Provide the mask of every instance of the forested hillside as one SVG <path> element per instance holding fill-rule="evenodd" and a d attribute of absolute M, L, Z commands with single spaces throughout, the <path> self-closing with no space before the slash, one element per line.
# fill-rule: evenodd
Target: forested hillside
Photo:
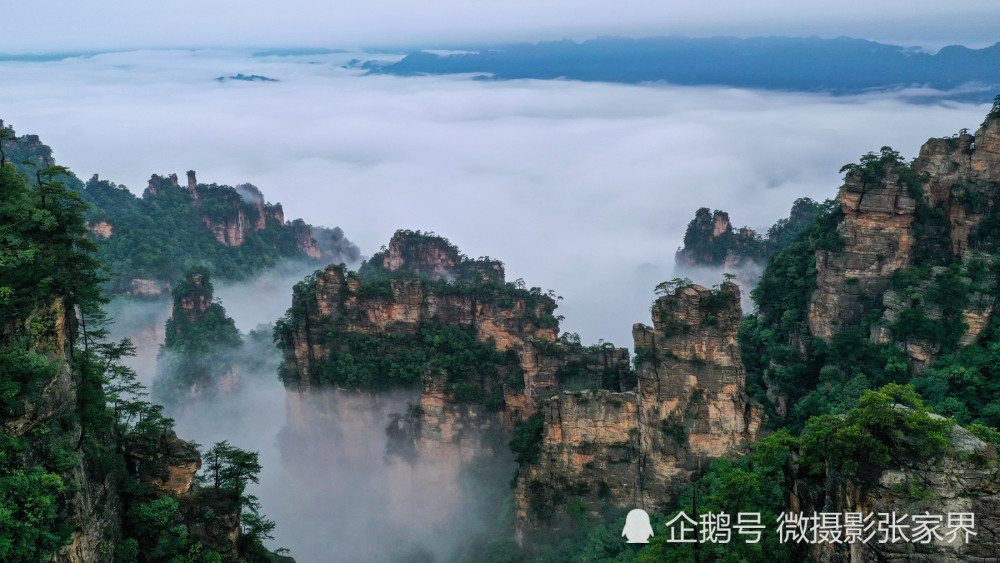
<path fill-rule="evenodd" d="M 109 268 L 110 278 L 104 292 L 115 295 L 169 296 L 171 286 L 188 267 L 206 266 L 221 280 L 247 279 L 284 260 L 295 259 L 323 264 L 331 262 L 356 262 L 360 257 L 359 251 L 338 228 L 313 227 L 298 219 L 286 223 L 281 205 L 268 203 L 258 188 L 249 184 L 233 186 L 199 183 L 193 170 L 187 173 L 187 185 L 181 186 L 176 175 L 153 175 L 140 198 L 127 188 L 95 175 L 84 183 L 68 170 L 60 169 L 52 176 L 80 195 L 88 207 L 84 214 L 90 238 L 97 246 L 95 257 Z M 41 170 L 55 165 L 52 150 L 35 135 L 17 136 L 12 127 L 2 127 L 4 138 L 0 142 L 8 161 L 29 178 L 34 178 Z"/>
<path fill-rule="evenodd" d="M 206 453 L 206 482 L 196 484 L 196 473 L 203 465 L 197 445 L 178 439 L 160 406 L 149 402 L 133 371 L 120 362 L 135 350 L 129 341 L 108 342 L 101 287 L 107 269 L 95 258 L 85 219 L 86 204 L 80 194 L 58 180 L 69 172 L 60 167 L 42 167 L 32 179 L 22 175 L 4 156 L 0 160 L 0 430 L 0 560 L 13 562 L 56 561 L 189 561 L 194 562 L 271 561 L 276 558 L 261 545 L 274 525 L 258 513 L 259 505 L 244 492 L 248 482 L 255 481 L 260 468 L 256 455 L 221 442 Z"/>

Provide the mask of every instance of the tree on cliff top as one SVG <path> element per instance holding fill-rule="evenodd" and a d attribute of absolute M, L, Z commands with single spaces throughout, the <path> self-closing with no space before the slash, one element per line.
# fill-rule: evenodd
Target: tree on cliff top
<path fill-rule="evenodd" d="M 227 315 L 220 301 L 213 299 L 213 288 L 208 270 L 204 266 L 187 269 L 183 278 L 177 282 L 173 290 L 174 305 L 171 318 L 166 321 L 165 341 L 158 356 L 157 376 L 154 380 L 153 391 L 156 398 L 168 405 L 176 403 L 187 390 L 193 389 L 195 396 L 212 395 L 218 391 L 218 381 L 238 363 L 235 354 L 242 347 L 243 341 L 233 319 Z"/>
<path fill-rule="evenodd" d="M 955 423 L 950 420 L 931 417 L 912 385 L 889 384 L 877 390 L 866 391 L 857 404 L 846 416 L 826 415 L 811 418 L 802 437 L 802 462 L 812 473 L 822 475 L 830 463 L 836 469 L 851 473 L 861 470 L 877 472 L 908 453 L 922 457 L 942 455 L 951 444 L 946 432 Z"/>
<path fill-rule="evenodd" d="M 52 178 L 61 173 L 62 167 L 49 167 L 38 172 L 39 184 L 32 186 L 9 162 L 0 168 L 0 281 L 0 319 L 7 320 L 24 317 L 40 300 L 58 296 L 65 298 L 67 307 L 80 306 L 89 310 L 102 302 L 99 287 L 103 281 L 101 264 L 90 254 L 95 250 L 94 244 L 87 239 L 83 213 L 87 206 L 80 196 Z"/>
<path fill-rule="evenodd" d="M 233 319 L 228 316 L 221 302 L 213 299 L 214 288 L 208 268 L 197 266 L 188 269 L 172 289 L 173 303 L 173 314 L 166 324 L 165 349 L 190 354 L 204 354 L 213 348 L 219 346 L 234 348 L 242 345 L 242 339 Z"/>

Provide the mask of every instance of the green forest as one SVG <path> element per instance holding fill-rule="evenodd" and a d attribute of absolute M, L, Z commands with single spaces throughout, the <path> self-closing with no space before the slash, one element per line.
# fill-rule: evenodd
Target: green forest
<path fill-rule="evenodd" d="M 287 259 L 315 261 L 304 253 L 299 240 L 313 238 L 318 248 L 330 256 L 353 262 L 361 258 L 358 248 L 345 237 L 340 229 L 314 228 L 299 219 L 283 222 L 268 214 L 263 218 L 264 228 L 247 233 L 241 244 L 233 246 L 220 241 L 209 225 L 235 224 L 241 212 L 248 223 L 256 225 L 261 218 L 256 203 L 264 196 L 252 185 L 232 186 L 213 184 L 198 184 L 194 195 L 186 187 L 159 177 L 153 178 L 157 190 L 147 190 L 140 198 L 123 185 L 94 176 L 84 183 L 67 169 L 55 166 L 52 150 L 35 135 L 19 135 L 9 126 L 2 129 L 5 160 L 33 181 L 44 170 L 88 205 L 83 211 L 85 225 L 92 229 L 104 223 L 110 231 L 100 235 L 96 230 L 88 237 L 96 246 L 94 257 L 106 267 L 108 279 L 101 288 L 107 295 L 138 294 L 132 280 L 151 280 L 166 288 L 178 279 L 178 274 L 192 267 L 204 267 L 221 280 L 238 280 L 250 278 Z"/>
<path fill-rule="evenodd" d="M 247 482 L 255 482 L 260 469 L 256 454 L 219 443 L 206 453 L 213 482 L 180 501 L 143 483 L 135 472 L 135 459 L 161 459 L 161 444 L 176 442 L 171 420 L 163 415 L 162 407 L 147 400 L 147 392 L 122 360 L 136 351 L 129 340 L 108 341 L 101 286 L 107 279 L 109 269 L 94 257 L 95 243 L 87 237 L 85 198 L 58 179 L 70 175 L 64 167 L 43 167 L 30 180 L 3 157 L 0 161 L 0 371 L 0 516 L 0 560 L 14 562 L 44 561 L 69 544 L 73 533 L 87 526 L 102 525 L 104 537 L 96 548 L 126 562 L 223 562 L 222 553 L 238 553 L 245 561 L 271 561 L 276 557 L 262 546 L 274 525 L 259 513 L 259 504 L 244 492 Z M 214 519 L 212 507 L 243 516 L 236 542 L 191 532 L 191 511 L 201 511 L 204 520 Z M 162 471 L 161 462 L 148 461 L 142 471 Z"/>

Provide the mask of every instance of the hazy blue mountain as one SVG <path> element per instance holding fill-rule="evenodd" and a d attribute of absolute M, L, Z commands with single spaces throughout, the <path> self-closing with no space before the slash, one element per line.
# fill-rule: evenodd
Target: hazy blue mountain
<path fill-rule="evenodd" d="M 499 79 L 533 78 L 538 79 L 566 78 L 579 80 L 630 83 L 661 81 L 684 85 L 720 85 L 796 91 L 823 91 L 840 94 L 916 85 L 948 90 L 971 84 L 970 90 L 982 92 L 1000 83 L 1000 43 L 981 50 L 949 45 L 935 54 L 865 40 L 842 37 L 838 39 L 770 37 L 743 39 L 727 37 L 702 38 L 664 37 L 637 39 L 614 37 L 603 37 L 579 43 L 567 40 L 527 44 L 463 47 L 474 53 L 441 55 L 422 51 L 414 52 L 398 62 L 377 68 L 374 72 L 402 75 L 466 73 L 484 73 Z"/>

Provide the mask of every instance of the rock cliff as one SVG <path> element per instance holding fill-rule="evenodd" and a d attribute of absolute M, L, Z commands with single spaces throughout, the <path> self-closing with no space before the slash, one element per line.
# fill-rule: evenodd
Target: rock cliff
<path fill-rule="evenodd" d="M 39 400 L 26 400 L 13 411 L 6 409 L 0 415 L 3 425 L 0 436 L 4 441 L 4 470 L 12 462 L 26 470 L 50 465 L 51 444 L 76 442 L 81 432 L 80 422 L 67 415 L 78 401 L 77 389 L 81 381 L 81 374 L 70 367 L 71 346 L 77 329 L 75 312 L 66 309 L 64 298 L 56 298 L 38 306 L 24 319 L 9 323 L 0 330 L 0 343 L 6 356 L 11 351 L 5 347 L 12 339 L 23 338 L 31 331 L 31 351 L 42 356 L 56 368 L 43 384 Z M 69 542 L 54 554 L 53 561 L 72 563 L 111 560 L 105 555 L 121 536 L 122 503 L 117 481 L 111 474 L 95 477 L 93 469 L 96 460 L 86 455 L 65 458 L 67 462 L 54 467 L 51 473 L 63 483 L 70 483 L 73 489 L 56 499 L 61 505 L 64 524 L 70 527 Z M 12 440 L 27 440 L 28 448 L 12 447 Z M 17 373 L 5 373 L 5 377 L 16 378 Z M 44 526 L 47 522 L 39 521 L 35 525 Z"/>
<path fill-rule="evenodd" d="M 896 462 L 889 467 L 868 475 L 847 474 L 828 467 L 823 477 L 810 476 L 798 463 L 791 463 L 788 510 L 795 514 L 834 513 L 863 513 L 870 526 L 864 536 L 873 535 L 868 542 L 815 542 L 807 547 L 812 561 L 831 563 L 862 561 L 976 562 L 997 560 L 1000 555 L 996 543 L 1000 510 L 1000 481 L 995 477 L 998 469 L 996 445 L 986 443 L 962 427 L 954 425 L 948 433 L 953 448 L 945 455 L 934 459 L 895 452 Z M 891 516 L 897 517 L 902 535 L 892 541 L 883 541 L 887 527 L 878 522 Z M 972 533 L 967 536 L 953 525 L 958 521 L 948 514 L 972 514 L 972 521 L 965 521 Z M 931 517 L 926 523 L 927 533 L 920 532 L 920 520 L 925 514 Z"/>
<path fill-rule="evenodd" d="M 58 482 L 60 494 L 53 499 L 58 510 L 52 513 L 69 532 L 65 545 L 55 551 L 49 560 L 66 563 L 86 563 L 112 561 L 117 547 L 128 534 L 127 516 L 134 491 L 123 486 L 128 474 L 137 475 L 139 482 L 151 485 L 159 495 L 174 499 L 180 506 L 176 523 L 184 528 L 189 538 L 219 552 L 224 561 L 240 561 L 241 554 L 238 549 L 241 503 L 238 497 L 209 490 L 203 490 L 194 485 L 195 475 L 201 466 L 201 457 L 194 446 L 179 439 L 172 430 L 140 436 L 133 434 L 123 438 L 116 433 L 88 431 L 78 410 L 89 399 L 80 396 L 88 387 L 86 376 L 72 361 L 72 345 L 81 338 L 76 312 L 65 307 L 63 298 L 55 298 L 46 304 L 37 306 L 24 320 L 7 324 L 0 331 L 0 347 L 4 356 L 10 353 L 9 343 L 31 330 L 32 351 L 56 368 L 42 385 L 38 399 L 26 399 L 15 417 L 5 408 L 0 414 L 0 437 L 3 441 L 5 454 L 0 473 L 6 473 L 12 463 L 22 466 L 22 474 L 34 474 L 46 468 L 49 482 Z M 216 515 L 210 522 L 204 516 L 210 508 Z M 41 527 L 52 523 L 40 519 L 32 524 Z M 9 498 L 11 508 L 25 499 Z"/>
<path fill-rule="evenodd" d="M 697 286 L 680 286 L 658 299 L 652 307 L 653 327 L 637 324 L 633 327 L 636 355 L 637 388 L 626 392 L 564 392 L 544 401 L 540 408 L 544 419 L 536 460 L 519 468 L 516 491 L 519 532 L 527 533 L 568 527 L 573 511 L 587 510 L 597 515 L 602 505 L 637 506 L 656 511 L 668 506 L 677 489 L 689 483 L 716 458 L 740 456 L 759 433 L 762 420 L 761 410 L 745 396 L 745 374 L 736 337 L 741 315 L 739 289 L 728 281 L 715 290 Z"/>
<path fill-rule="evenodd" d="M 921 147 L 919 156 L 910 164 L 903 163 L 887 148 L 883 148 L 881 157 L 860 167 L 845 167 L 848 173 L 837 197 L 843 217 L 836 230 L 843 240 L 843 248 L 816 251 L 816 286 L 809 303 L 809 334 L 827 340 L 840 328 L 857 324 L 864 315 L 878 305 L 878 301 L 864 300 L 861 295 L 878 296 L 885 293 L 893 276 L 914 263 L 943 265 L 963 258 L 970 249 L 982 247 L 993 225 L 984 225 L 992 216 L 1000 198 L 1000 116 L 990 115 L 974 136 L 963 131 L 952 137 L 931 139 Z"/>
<path fill-rule="evenodd" d="M 741 453 L 757 437 L 762 417 L 760 410 L 748 400 L 745 390 L 745 372 L 736 338 L 741 316 L 739 289 L 734 283 L 725 282 L 715 291 L 698 286 L 677 289 L 674 294 L 660 297 L 653 305 L 653 329 L 638 325 L 633 330 L 637 354 L 642 350 L 642 361 L 637 367 L 640 414 L 640 435 L 645 456 L 646 473 L 643 486 L 644 506 L 662 506 L 671 496 L 671 491 L 716 458 Z"/>
<path fill-rule="evenodd" d="M 244 344 L 232 318 L 228 317 L 222 304 L 213 300 L 213 287 L 207 270 L 197 268 L 188 271 L 173 289 L 173 303 L 172 316 L 165 322 L 164 342 L 159 353 L 157 371 L 153 386 L 154 396 L 170 408 L 178 408 L 198 399 L 236 391 L 241 385 L 242 371 L 235 354 Z"/>
<path fill-rule="evenodd" d="M 533 415 L 549 418 L 553 395 L 569 388 L 583 396 L 599 389 L 619 391 L 635 388 L 628 351 L 609 344 L 586 347 L 571 335 L 560 337 L 554 295 L 505 281 L 502 263 L 488 258 L 468 259 L 444 238 L 420 232 L 400 231 L 355 274 L 341 265 L 331 265 L 296 286 L 291 309 L 274 331 L 285 356 L 280 372 L 288 392 L 289 435 L 307 435 L 316 422 L 308 423 L 298 411 L 332 411 L 332 407 L 306 407 L 322 397 L 341 404 L 348 392 L 377 397 L 379 391 L 412 393 L 416 400 L 389 424 L 389 458 L 401 483 L 425 482 L 441 493 L 434 506 L 462 507 L 461 475 L 486 461 L 491 468 L 490 486 L 502 487 L 509 479 L 510 456 L 507 445 L 514 427 Z M 362 435 L 352 424 L 338 417 L 327 432 Z M 617 420 L 609 413 L 607 424 L 635 425 L 634 416 Z M 391 487 L 402 503 L 415 493 L 396 486 Z M 583 478 L 597 477 L 599 469 L 592 469 Z"/>

